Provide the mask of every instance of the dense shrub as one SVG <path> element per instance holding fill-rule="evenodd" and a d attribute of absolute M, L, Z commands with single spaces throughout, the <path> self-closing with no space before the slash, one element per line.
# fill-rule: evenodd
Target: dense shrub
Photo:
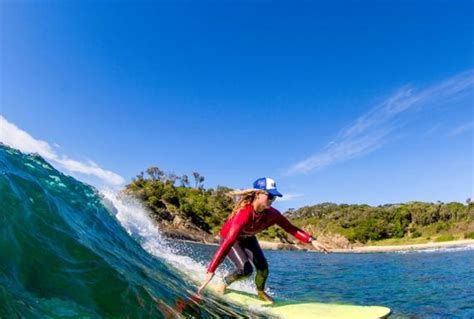
<path fill-rule="evenodd" d="M 467 205 L 453 202 L 446 204 L 440 202 L 434 203 L 412 202 L 403 204 L 391 204 L 375 207 L 364 205 L 354 205 L 325 203 L 293 210 L 287 215 L 301 226 L 318 225 L 320 230 L 333 232 L 335 230 L 352 242 L 358 241 L 364 243 L 370 240 L 377 240 L 389 238 L 401 238 L 406 237 L 417 238 L 423 235 L 421 229 L 432 229 L 434 233 L 445 232 L 453 228 L 455 223 L 462 222 L 468 223 L 474 221 L 474 207 L 471 202 Z"/>
<path fill-rule="evenodd" d="M 464 238 L 469 239 L 474 239 L 474 230 L 473 232 L 469 232 L 464 234 Z"/>

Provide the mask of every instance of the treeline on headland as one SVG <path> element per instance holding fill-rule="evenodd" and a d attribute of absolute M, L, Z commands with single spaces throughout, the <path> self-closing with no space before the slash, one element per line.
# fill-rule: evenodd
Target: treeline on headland
<path fill-rule="evenodd" d="M 316 232 L 339 234 L 345 237 L 351 242 L 359 242 L 363 243 L 387 239 L 413 239 L 423 237 L 439 241 L 468 238 L 474 238 L 474 203 L 468 199 L 465 205 L 458 202 L 445 203 L 441 202 L 432 203 L 420 202 L 412 202 L 400 204 L 390 204 L 374 207 L 367 205 L 355 205 L 324 203 L 305 207 L 287 212 L 286 216 L 293 220 L 295 224 L 301 226 L 306 225 Z"/>
<path fill-rule="evenodd" d="M 456 202 L 446 203 L 438 202 L 434 203 L 416 202 L 378 206 L 325 203 L 308 206 L 283 212 L 294 224 L 315 234 L 343 237 L 350 243 L 364 243 L 389 239 L 414 239 L 424 237 L 428 239 L 448 240 L 464 238 L 474 238 L 474 202 L 467 198 L 466 204 Z M 193 181 L 186 175 L 178 176 L 172 173 L 166 173 L 157 167 L 151 167 L 138 175 L 125 187 L 124 192 L 140 199 L 150 211 L 152 218 L 162 226 L 167 235 L 185 239 L 204 241 L 212 241 L 233 208 L 234 199 L 227 194 L 233 189 L 223 186 L 208 189 L 204 188 L 204 177 L 197 172 L 192 173 Z M 293 239 L 277 227 L 273 227 L 261 233 L 259 237 L 263 239 L 292 243 Z"/>
<path fill-rule="evenodd" d="M 232 210 L 234 203 L 232 198 L 227 195 L 232 189 L 220 185 L 215 189 L 205 189 L 203 183 L 205 179 L 199 172 L 192 172 L 193 180 L 187 175 L 178 176 L 173 173 L 166 173 L 157 167 L 151 167 L 135 177 L 130 184 L 126 185 L 124 192 L 141 200 L 146 207 L 150 210 L 152 218 L 163 227 L 167 235 L 185 239 L 202 239 L 203 236 L 212 241 L 212 235 L 218 232 L 220 227 Z"/>

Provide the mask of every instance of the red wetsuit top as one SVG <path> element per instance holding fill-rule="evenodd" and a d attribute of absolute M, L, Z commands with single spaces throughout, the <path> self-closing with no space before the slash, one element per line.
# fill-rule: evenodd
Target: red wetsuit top
<path fill-rule="evenodd" d="M 252 205 L 250 204 L 240 209 L 235 215 L 227 220 L 221 229 L 220 234 L 223 240 L 220 246 L 216 252 L 208 268 L 208 273 L 213 273 L 223 260 L 239 237 L 247 237 L 252 236 L 265 229 L 275 224 L 276 224 L 301 241 L 308 244 L 312 239 L 311 235 L 293 225 L 277 210 L 271 207 L 260 213 L 256 213 Z"/>

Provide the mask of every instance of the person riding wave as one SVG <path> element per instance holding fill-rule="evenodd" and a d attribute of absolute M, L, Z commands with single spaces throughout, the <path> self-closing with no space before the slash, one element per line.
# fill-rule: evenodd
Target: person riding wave
<path fill-rule="evenodd" d="M 255 282 L 259 299 L 266 301 L 273 302 L 272 298 L 265 292 L 265 283 L 269 274 L 267 261 L 255 235 L 271 226 L 276 224 L 295 237 L 303 243 L 311 243 L 316 250 L 329 253 L 328 246 L 316 240 L 308 233 L 291 224 L 280 212 L 271 206 L 276 197 L 284 196 L 277 190 L 275 180 L 266 177 L 255 180 L 252 189 L 230 193 L 240 198 L 230 215 L 222 227 L 220 233 L 221 239 L 220 244 L 207 270 L 206 278 L 198 290 L 198 295 L 207 286 L 214 276 L 215 271 L 227 256 L 235 266 L 235 270 L 224 278 L 222 283 L 218 284 L 218 292 L 223 294 L 228 286 L 234 282 L 249 277 L 253 271 L 252 263 L 256 270 Z"/>

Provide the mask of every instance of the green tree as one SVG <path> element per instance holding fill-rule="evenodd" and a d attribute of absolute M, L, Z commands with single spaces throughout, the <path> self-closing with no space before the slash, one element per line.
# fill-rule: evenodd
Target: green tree
<path fill-rule="evenodd" d="M 164 174 L 164 172 L 159 168 L 155 166 L 151 166 L 153 167 L 149 167 L 146 171 L 148 174 L 152 179 L 153 180 L 160 180 L 163 178 Z"/>
<path fill-rule="evenodd" d="M 189 186 L 189 177 L 186 175 L 182 175 L 181 180 L 181 186 L 185 187 Z"/>
<path fill-rule="evenodd" d="M 192 173 L 195 180 L 195 188 L 201 188 L 203 187 L 203 183 L 205 179 L 204 176 L 200 175 L 200 173 L 196 172 L 194 172 Z"/>

